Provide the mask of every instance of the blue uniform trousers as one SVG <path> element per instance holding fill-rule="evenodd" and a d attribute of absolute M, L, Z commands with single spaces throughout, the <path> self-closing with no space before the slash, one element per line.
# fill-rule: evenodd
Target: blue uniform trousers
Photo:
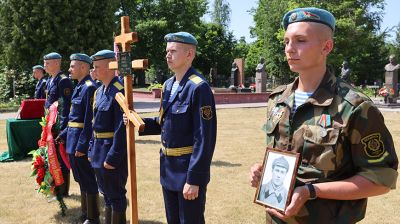
<path fill-rule="evenodd" d="M 113 211 L 120 212 L 125 212 L 127 206 L 126 191 L 125 186 L 127 182 L 128 173 L 127 171 L 127 167 L 120 166 L 115 169 L 96 168 L 94 169 L 97 180 L 98 186 L 100 191 L 104 196 L 105 203 L 106 207 L 111 207 Z"/>
<path fill-rule="evenodd" d="M 194 200 L 188 200 L 184 199 L 182 191 L 171 191 L 163 187 L 163 191 L 164 201 L 167 219 L 168 224 L 205 224 L 204 215 L 206 199 L 206 187 L 199 186 L 199 192 L 198 197 Z"/>
<path fill-rule="evenodd" d="M 96 194 L 98 193 L 98 189 L 96 180 L 93 168 L 92 168 L 88 159 L 87 155 L 81 156 L 82 157 L 77 157 L 76 158 L 74 154 L 68 154 L 71 167 L 75 181 L 78 182 L 81 191 L 90 194 Z"/>

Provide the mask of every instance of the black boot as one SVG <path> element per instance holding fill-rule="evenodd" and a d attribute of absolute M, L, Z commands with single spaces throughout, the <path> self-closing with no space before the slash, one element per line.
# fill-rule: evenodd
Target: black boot
<path fill-rule="evenodd" d="M 81 211 L 82 213 L 80 217 L 80 221 L 83 222 L 87 219 L 87 197 L 86 192 L 81 191 Z"/>
<path fill-rule="evenodd" d="M 98 201 L 99 195 L 97 194 L 87 194 L 87 218 L 84 224 L 96 224 L 100 223 L 99 220 L 99 208 Z"/>
<path fill-rule="evenodd" d="M 112 208 L 110 207 L 105 207 L 105 224 L 111 224 L 111 220 Z"/>
<path fill-rule="evenodd" d="M 65 177 L 64 179 L 64 183 L 60 185 L 55 188 L 55 191 L 58 197 L 65 197 L 65 193 L 67 190 L 67 183 Z"/>
<path fill-rule="evenodd" d="M 125 212 L 120 212 L 112 211 L 112 220 L 111 224 L 126 224 L 126 216 Z"/>
<path fill-rule="evenodd" d="M 62 185 L 65 185 L 63 190 L 62 195 L 65 197 L 69 197 L 70 180 L 70 176 L 69 172 L 67 173 L 64 175 L 63 174 L 64 178 L 64 184 Z"/>

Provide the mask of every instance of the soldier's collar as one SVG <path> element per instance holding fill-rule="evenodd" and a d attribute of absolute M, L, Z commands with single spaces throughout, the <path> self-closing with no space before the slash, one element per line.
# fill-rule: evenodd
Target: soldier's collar
<path fill-rule="evenodd" d="M 185 83 L 188 79 L 191 74 L 193 74 L 193 70 L 192 72 L 193 67 L 190 67 L 186 72 L 181 81 L 179 82 L 181 83 Z M 174 81 L 176 81 L 176 78 L 174 78 Z"/>
<path fill-rule="evenodd" d="M 89 81 L 90 76 L 88 73 L 83 79 L 79 81 L 78 85 L 83 85 L 88 79 Z"/>
<path fill-rule="evenodd" d="M 190 76 L 194 73 L 194 68 L 192 67 L 190 67 L 186 72 L 182 79 L 179 83 L 179 88 L 178 86 L 177 92 L 180 92 L 185 85 L 187 81 L 188 81 Z M 170 84 L 170 88 L 172 88 L 173 83 L 176 81 L 176 77 L 173 77 L 173 78 Z"/>
<path fill-rule="evenodd" d="M 319 106 L 329 106 L 333 101 L 334 95 L 335 97 L 336 82 L 337 80 L 333 73 L 327 68 L 326 72 L 319 86 L 314 93 L 308 100 L 311 104 Z"/>
<path fill-rule="evenodd" d="M 296 77 L 294 81 L 292 83 L 288 84 L 280 97 L 277 101 L 277 103 L 282 103 L 286 101 L 287 101 L 287 100 L 295 89 L 296 87 L 297 89 L 298 77 Z"/>
<path fill-rule="evenodd" d="M 314 105 L 321 106 L 328 106 L 332 103 L 335 93 L 336 78 L 332 72 L 331 73 L 327 67 L 327 70 L 319 86 L 309 98 L 306 102 L 308 102 Z M 279 99 L 278 98 L 277 103 L 281 103 L 286 101 L 297 88 L 299 80 L 299 77 L 296 77 L 294 81 L 292 83 L 288 84 L 286 88 Z"/>

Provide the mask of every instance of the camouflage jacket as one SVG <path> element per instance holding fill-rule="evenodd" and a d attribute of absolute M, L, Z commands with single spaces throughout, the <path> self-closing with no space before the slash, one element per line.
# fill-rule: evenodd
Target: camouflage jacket
<path fill-rule="evenodd" d="M 393 189 L 396 183 L 398 162 L 391 135 L 384 123 L 384 118 L 368 97 L 359 92 L 342 80 L 327 72 L 319 86 L 303 105 L 299 106 L 295 113 L 291 114 L 294 98 L 294 92 L 298 84 L 298 78 L 291 84 L 278 87 L 270 95 L 267 108 L 267 121 L 264 127 L 266 132 L 266 145 L 271 147 L 300 153 L 299 166 L 296 178 L 296 186 L 300 186 L 306 183 L 313 183 L 328 182 L 346 179 L 355 175 L 360 175 L 375 183 L 389 187 Z M 366 209 L 367 199 L 346 201 L 319 199 L 307 201 L 292 223 L 353 223 L 363 219 Z M 278 223 L 282 221 L 274 220 Z"/>

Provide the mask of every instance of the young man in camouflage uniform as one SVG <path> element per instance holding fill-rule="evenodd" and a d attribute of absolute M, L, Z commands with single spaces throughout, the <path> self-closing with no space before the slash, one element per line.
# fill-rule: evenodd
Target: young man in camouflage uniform
<path fill-rule="evenodd" d="M 267 121 L 265 127 L 268 147 L 300 153 L 299 167 L 297 171 L 295 188 L 289 205 L 283 214 L 272 208 L 266 209 L 268 215 L 272 217 L 271 223 L 354 223 L 363 219 L 366 211 L 368 197 L 384 194 L 395 187 L 397 176 L 398 161 L 391 135 L 385 125 L 383 117 L 379 111 L 368 98 L 329 71 L 326 66 L 327 57 L 333 48 L 333 34 L 335 27 L 335 20 L 332 14 L 324 10 L 315 8 L 298 8 L 287 13 L 283 19 L 283 24 L 286 31 L 284 36 L 285 52 L 291 71 L 300 74 L 293 83 L 279 87 L 272 92 L 269 99 L 267 109 Z M 251 169 L 251 186 L 256 187 L 259 183 L 262 169 L 261 164 L 255 164 Z"/>

